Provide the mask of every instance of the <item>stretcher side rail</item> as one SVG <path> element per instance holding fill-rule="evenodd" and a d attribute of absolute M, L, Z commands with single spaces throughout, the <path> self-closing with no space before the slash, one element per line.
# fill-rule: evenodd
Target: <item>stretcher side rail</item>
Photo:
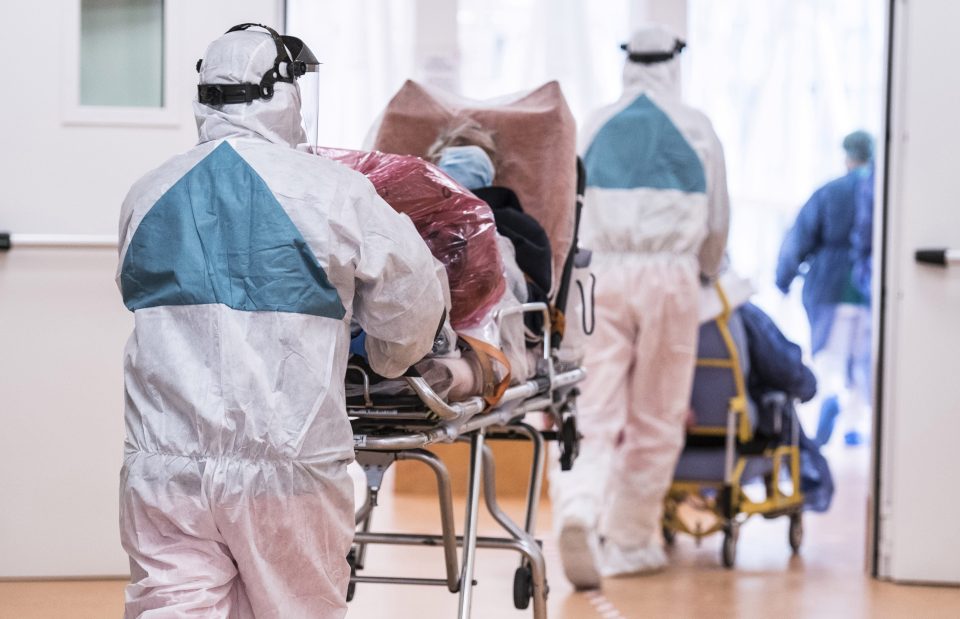
<path fill-rule="evenodd" d="M 360 449 L 390 451 L 422 448 L 435 443 L 455 441 L 461 435 L 496 425 L 507 425 L 529 413 L 549 411 L 559 404 L 553 393 L 581 382 L 586 376 L 585 368 L 577 368 L 556 375 L 548 386 L 544 387 L 541 381 L 531 380 L 508 389 L 497 407 L 485 413 L 478 411 L 463 421 L 460 416 L 453 420 L 439 423 L 427 428 L 405 425 L 410 420 L 391 415 L 387 417 L 379 417 L 376 410 L 371 411 L 371 417 L 365 419 L 364 412 L 355 409 L 350 411 L 350 415 L 356 417 L 355 430 L 366 433 L 355 434 L 355 446 Z M 464 403 L 456 403 L 448 406 L 454 407 L 467 406 L 478 406 L 484 401 L 480 398 L 474 398 Z M 378 430 L 394 431 L 389 434 L 371 433 Z"/>
<path fill-rule="evenodd" d="M 456 421 L 470 418 L 488 408 L 486 402 L 479 396 L 455 403 L 449 403 L 437 394 L 426 380 L 418 376 L 405 376 L 404 379 L 409 387 L 436 418 L 443 421 Z M 497 327 L 501 329 L 503 319 L 509 316 L 527 313 L 539 313 L 542 317 L 543 338 L 552 331 L 550 308 L 546 303 L 535 303 L 524 303 L 517 306 L 498 310 L 492 315 Z M 546 374 L 534 378 L 541 388 L 549 388 L 552 383 L 554 374 L 554 366 L 551 359 L 551 350 L 549 346 L 543 345 L 541 358 L 542 366 L 537 370 L 541 370 Z M 347 368 L 361 374 L 363 390 L 363 399 L 366 409 L 374 409 L 374 403 L 370 391 L 370 377 L 360 366 L 351 365 Z M 522 397 L 518 392 L 514 392 L 512 400 Z M 529 381 L 516 387 L 528 388 Z M 501 401 L 506 401 L 506 393 Z M 528 397 L 536 394 L 531 392 Z M 355 412 L 364 409 L 354 409 Z M 378 416 L 375 411 L 372 416 Z M 362 411 L 356 415 L 363 415 Z M 384 416 L 380 411 L 379 416 Z"/>
<path fill-rule="evenodd" d="M 355 436 L 356 448 L 393 450 L 398 449 L 414 449 L 438 442 L 451 442 L 462 434 L 498 423 L 509 423 L 529 412 L 557 411 L 565 401 L 560 392 L 585 379 L 585 370 L 579 366 L 557 373 L 550 346 L 544 344 L 537 375 L 522 383 L 508 388 L 495 407 L 491 409 L 483 398 L 476 396 L 457 402 L 448 403 L 420 376 L 407 376 L 402 378 L 427 410 L 391 408 L 391 404 L 375 406 L 369 390 L 370 378 L 362 368 L 355 366 L 349 367 L 362 375 L 364 407 L 348 406 L 350 416 L 358 421 L 355 426 L 370 426 L 362 422 L 374 422 L 401 432 L 390 436 L 363 434 Z M 550 307 L 545 303 L 536 302 L 498 310 L 493 317 L 499 327 L 507 316 L 526 313 L 539 313 L 542 317 L 542 341 L 547 342 L 552 326 Z M 409 427 L 409 422 L 418 420 L 427 421 L 440 420 L 433 428 Z M 477 423 L 473 420 L 478 416 L 482 418 Z M 545 395 L 550 397 L 532 400 Z"/>

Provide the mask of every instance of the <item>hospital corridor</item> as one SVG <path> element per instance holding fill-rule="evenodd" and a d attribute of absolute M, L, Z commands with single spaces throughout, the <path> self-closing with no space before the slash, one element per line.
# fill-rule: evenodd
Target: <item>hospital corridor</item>
<path fill-rule="evenodd" d="M 1 108 L 6 116 L 0 209 L 0 619 L 209 619 L 520 618 L 960 618 L 960 495 L 953 489 L 960 422 L 960 323 L 960 187 L 951 154 L 960 81 L 944 68 L 960 53 L 960 4 L 896 0 L 42 0 L 0 8 L 10 25 L 0 47 L 20 63 Z"/>

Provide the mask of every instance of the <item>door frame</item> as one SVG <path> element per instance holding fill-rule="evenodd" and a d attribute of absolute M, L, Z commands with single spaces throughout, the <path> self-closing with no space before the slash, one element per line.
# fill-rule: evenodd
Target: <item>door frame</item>
<path fill-rule="evenodd" d="M 880 566 L 882 554 L 881 536 L 884 520 L 889 512 L 885 499 L 883 468 L 886 461 L 883 438 L 884 426 L 884 356 L 886 351 L 885 330 L 887 326 L 887 265 L 886 254 L 888 247 L 888 208 L 890 189 L 890 151 L 893 116 L 892 112 L 894 95 L 895 51 L 902 38 L 898 34 L 899 23 L 896 19 L 896 0 L 888 0 L 886 7 L 887 17 L 885 39 L 885 65 L 882 131 L 878 152 L 882 158 L 876 168 L 879 172 L 875 194 L 873 225 L 872 290 L 873 341 L 872 346 L 872 392 L 873 441 L 871 451 L 871 480 L 869 500 L 867 531 L 867 549 L 868 571 L 873 578 L 881 578 Z"/>

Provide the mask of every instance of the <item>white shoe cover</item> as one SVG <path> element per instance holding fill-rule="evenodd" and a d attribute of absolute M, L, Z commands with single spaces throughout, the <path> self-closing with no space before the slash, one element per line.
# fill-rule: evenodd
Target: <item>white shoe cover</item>
<path fill-rule="evenodd" d="M 668 560 L 661 544 L 653 544 L 648 546 L 634 547 L 622 547 L 607 540 L 604 546 L 604 557 L 603 576 L 614 577 L 647 574 L 661 571 L 667 566 Z"/>
<path fill-rule="evenodd" d="M 594 529 L 581 521 L 573 519 L 564 523 L 560 530 L 558 543 L 562 563 L 566 577 L 577 590 L 594 589 L 601 587 L 600 553 L 598 536 Z"/>

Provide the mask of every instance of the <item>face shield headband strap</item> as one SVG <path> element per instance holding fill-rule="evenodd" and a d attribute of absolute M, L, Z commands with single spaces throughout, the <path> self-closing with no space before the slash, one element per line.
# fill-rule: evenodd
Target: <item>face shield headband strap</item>
<path fill-rule="evenodd" d="M 677 39 L 673 49 L 666 52 L 649 52 L 645 53 L 637 52 L 629 52 L 627 43 L 621 44 L 621 49 L 628 52 L 628 59 L 632 62 L 643 64 L 654 64 L 669 61 L 681 53 L 686 46 L 686 42 Z"/>
<path fill-rule="evenodd" d="M 247 30 L 252 27 L 258 27 L 267 31 L 273 40 L 277 51 L 273 67 L 265 73 L 259 84 L 248 83 L 240 84 L 198 84 L 198 101 L 204 105 L 219 106 L 224 104 L 247 103 L 257 99 L 269 100 L 273 97 L 275 83 L 279 82 L 290 83 L 315 67 L 317 60 L 300 39 L 290 36 L 281 36 L 273 29 L 265 25 L 253 23 L 245 23 L 230 28 L 227 33 Z M 297 59 L 292 61 L 287 51 L 288 47 L 296 53 Z M 197 62 L 196 68 L 199 74 L 202 64 L 202 59 Z"/>

